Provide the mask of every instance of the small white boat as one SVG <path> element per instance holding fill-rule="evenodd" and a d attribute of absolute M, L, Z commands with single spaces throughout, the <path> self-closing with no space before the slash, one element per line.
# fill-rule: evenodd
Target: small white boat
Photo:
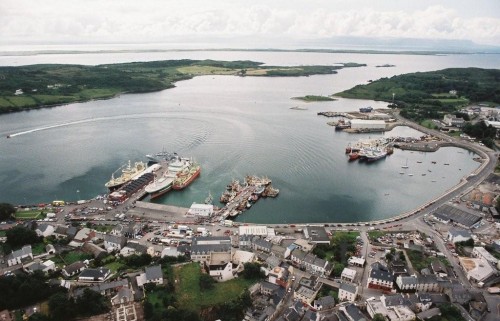
<path fill-rule="evenodd" d="M 408 174 L 408 176 L 413 176 L 413 174 Z"/>

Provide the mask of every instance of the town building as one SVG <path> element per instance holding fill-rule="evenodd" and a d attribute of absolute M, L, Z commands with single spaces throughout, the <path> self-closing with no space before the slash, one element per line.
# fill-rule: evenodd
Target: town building
<path fill-rule="evenodd" d="M 196 237 L 192 239 L 191 250 L 190 254 L 193 261 L 198 262 L 210 261 L 212 253 L 231 253 L 231 238 L 227 236 L 221 237 Z"/>
<path fill-rule="evenodd" d="M 106 234 L 105 236 L 104 234 L 104 249 L 109 252 L 116 251 L 120 251 L 126 243 L 126 238 L 121 236 L 118 236 L 110 234 Z"/>
<path fill-rule="evenodd" d="M 211 204 L 201 204 L 193 203 L 189 209 L 187 213 L 189 215 L 207 218 L 212 216 L 213 214 L 213 210 L 214 206 Z"/>
<path fill-rule="evenodd" d="M 463 127 L 465 123 L 465 121 L 464 119 L 451 114 L 445 114 L 443 118 L 443 123 L 450 127 Z"/>
<path fill-rule="evenodd" d="M 474 247 L 472 253 L 473 256 L 477 258 L 481 258 L 489 262 L 494 265 L 495 265 L 498 263 L 498 259 L 496 258 L 491 254 L 483 247 Z"/>
<path fill-rule="evenodd" d="M 353 282 L 355 278 L 357 272 L 354 269 L 344 268 L 341 274 L 341 279 L 346 281 Z"/>
<path fill-rule="evenodd" d="M 330 239 L 327 234 L 325 228 L 321 226 L 306 226 L 303 230 L 304 235 L 306 240 L 307 240 L 311 243 L 316 244 L 330 244 Z"/>
<path fill-rule="evenodd" d="M 348 301 L 353 303 L 356 299 L 358 294 L 358 288 L 355 284 L 342 282 L 339 287 L 338 297 L 340 302 Z"/>
<path fill-rule="evenodd" d="M 453 243 L 468 241 L 468 240 L 472 239 L 472 236 L 470 232 L 465 230 L 459 230 L 451 228 L 448 233 L 448 240 Z"/>
<path fill-rule="evenodd" d="M 371 265 L 369 276 L 367 282 L 368 288 L 378 289 L 386 291 L 392 291 L 394 284 L 394 276 L 392 272 L 388 270 L 385 266 L 378 262 L 376 262 Z"/>

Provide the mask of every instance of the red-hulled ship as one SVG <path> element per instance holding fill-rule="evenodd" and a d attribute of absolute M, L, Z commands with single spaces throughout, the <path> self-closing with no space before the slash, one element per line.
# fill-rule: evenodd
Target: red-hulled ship
<path fill-rule="evenodd" d="M 191 163 L 186 169 L 178 173 L 178 176 L 173 183 L 172 189 L 176 190 L 180 190 L 185 188 L 186 187 L 199 176 L 201 172 L 201 168 L 198 164 L 194 163 Z"/>

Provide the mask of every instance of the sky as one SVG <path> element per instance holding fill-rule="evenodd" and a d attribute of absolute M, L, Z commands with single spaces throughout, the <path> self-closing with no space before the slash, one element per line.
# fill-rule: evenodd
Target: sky
<path fill-rule="evenodd" d="M 500 45 L 500 0 L 301 0 L 254 0 L 250 1 L 232 0 L 76 0 L 0 0 L 0 45 L 54 44 L 151 43 L 182 43 L 191 45 L 216 44 L 224 47 L 259 46 L 278 48 L 283 44 L 297 43 L 301 40 L 313 40 L 337 37 L 402 38 L 466 40 L 485 45 Z"/>

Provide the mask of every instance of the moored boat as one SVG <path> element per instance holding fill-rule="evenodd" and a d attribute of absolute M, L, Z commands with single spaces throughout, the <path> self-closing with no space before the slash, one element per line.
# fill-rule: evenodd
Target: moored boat
<path fill-rule="evenodd" d="M 201 168 L 198 164 L 194 163 L 190 163 L 184 170 L 178 173 L 178 177 L 175 180 L 173 184 L 173 189 L 176 190 L 180 190 L 185 188 L 186 187 L 199 176 L 201 172 Z"/>
<path fill-rule="evenodd" d="M 167 173 L 157 180 L 156 177 L 153 182 L 146 186 L 145 191 L 146 192 L 150 194 L 151 199 L 153 199 L 165 194 L 166 193 L 172 189 L 173 183 L 175 178 L 170 175 L 168 175 L 168 171 Z"/>
<path fill-rule="evenodd" d="M 147 169 L 146 165 L 142 161 L 134 163 L 134 166 L 131 165 L 131 161 L 129 159 L 128 165 L 124 165 L 117 170 L 112 174 L 111 178 L 105 185 L 108 189 L 112 191 L 116 190 L 125 184 L 134 179 L 139 177 Z M 115 178 L 114 174 L 119 171 L 120 169 L 122 173 L 119 177 Z"/>

